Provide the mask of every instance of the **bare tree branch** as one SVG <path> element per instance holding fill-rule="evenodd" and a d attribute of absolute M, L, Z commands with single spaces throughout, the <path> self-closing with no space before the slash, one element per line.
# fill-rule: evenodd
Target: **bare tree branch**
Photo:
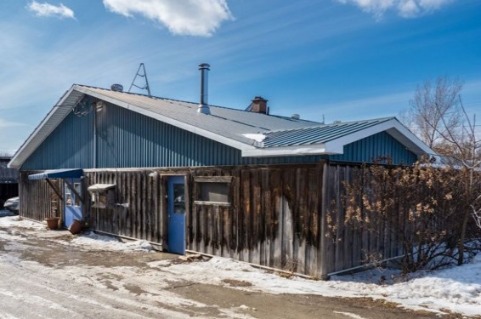
<path fill-rule="evenodd" d="M 464 260 L 465 242 L 470 216 L 474 217 L 477 225 L 481 229 L 481 208 L 476 208 L 475 203 L 479 198 L 475 186 L 479 184 L 480 173 L 476 171 L 481 165 L 481 147 L 480 138 L 476 131 L 476 114 L 471 118 L 463 104 L 461 96 L 462 85 L 459 80 L 450 80 L 445 77 L 441 77 L 436 80 L 435 87 L 428 81 L 417 88 L 410 109 L 412 122 L 414 126 L 413 131 L 419 135 L 429 146 L 441 155 L 445 156 L 443 164 L 450 164 L 454 167 L 466 169 L 467 179 L 461 191 L 463 192 L 469 206 L 459 216 L 459 233 L 458 248 L 459 252 L 458 264 L 462 264 Z"/>

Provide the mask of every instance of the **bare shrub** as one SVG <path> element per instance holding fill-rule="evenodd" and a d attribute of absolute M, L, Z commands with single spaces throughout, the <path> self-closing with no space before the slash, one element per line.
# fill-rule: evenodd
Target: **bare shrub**
<path fill-rule="evenodd" d="M 361 229 L 381 236 L 380 232 L 388 232 L 397 242 L 402 251 L 402 257 L 399 263 L 404 274 L 421 269 L 434 269 L 448 265 L 459 259 L 459 244 L 464 245 L 465 241 L 477 236 L 472 225 L 468 225 L 467 237 L 463 237 L 464 227 L 463 219 L 467 210 L 471 211 L 469 204 L 473 202 L 472 191 L 466 192 L 470 171 L 465 169 L 455 169 L 449 166 L 439 168 L 419 163 L 411 167 L 388 168 L 381 166 L 366 166 L 359 177 L 344 185 L 345 191 L 343 202 L 345 213 L 344 226 Z M 339 227 L 331 217 L 329 224 L 330 230 Z M 379 262 L 380 257 L 370 252 L 370 256 L 377 256 L 371 262 L 375 261 Z M 477 189 L 481 191 L 478 177 Z"/>

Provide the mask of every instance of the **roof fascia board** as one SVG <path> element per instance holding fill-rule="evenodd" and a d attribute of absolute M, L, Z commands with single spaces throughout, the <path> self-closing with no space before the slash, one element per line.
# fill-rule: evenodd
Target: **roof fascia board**
<path fill-rule="evenodd" d="M 37 148 L 52 132 L 64 118 L 68 115 L 71 110 L 70 109 L 62 115 L 60 121 L 57 120 L 55 124 L 51 127 L 47 133 L 40 137 L 38 134 L 41 131 L 54 115 L 56 115 L 64 111 L 63 104 L 70 96 L 74 89 L 75 89 L 76 85 L 74 85 L 69 89 L 64 94 L 45 117 L 39 125 L 35 129 L 17 151 L 8 164 L 8 167 L 11 168 L 19 169 L 25 161 Z M 29 149 L 32 144 L 34 147 Z"/>
<path fill-rule="evenodd" d="M 397 121 L 398 126 L 392 127 L 398 131 L 396 132 L 392 130 L 394 129 L 388 130 L 389 134 L 400 141 L 402 143 L 404 139 L 404 143 L 407 147 L 411 149 L 418 148 L 419 152 L 412 151 L 419 155 L 425 154 L 434 155 L 438 154 L 426 144 L 423 142 L 414 134 L 407 128 L 403 125 Z M 403 135 L 399 137 L 399 133 Z"/>
<path fill-rule="evenodd" d="M 234 148 L 241 150 L 247 149 L 248 150 L 254 150 L 257 149 L 253 146 L 224 137 L 206 130 L 204 130 L 192 125 L 186 124 L 182 122 L 144 109 L 137 107 L 136 106 L 101 94 L 90 90 L 84 87 L 77 87 L 78 91 L 92 96 L 118 106 L 160 121 L 174 126 L 179 128 L 210 139 Z M 197 114 L 200 116 L 209 116 L 204 114 Z"/>

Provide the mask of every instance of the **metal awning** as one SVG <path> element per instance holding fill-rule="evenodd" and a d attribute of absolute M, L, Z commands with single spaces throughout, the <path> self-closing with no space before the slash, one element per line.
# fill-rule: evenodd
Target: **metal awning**
<path fill-rule="evenodd" d="M 59 169 L 55 170 L 46 170 L 43 172 L 29 175 L 28 178 L 30 180 L 57 179 L 60 178 L 79 178 L 83 176 L 83 170 L 81 169 Z"/>

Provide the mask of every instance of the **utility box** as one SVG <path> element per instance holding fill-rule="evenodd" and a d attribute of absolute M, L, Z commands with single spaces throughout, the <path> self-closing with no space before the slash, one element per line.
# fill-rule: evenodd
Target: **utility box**
<path fill-rule="evenodd" d="M 91 200 L 92 208 L 104 208 L 102 209 L 113 207 L 115 204 L 115 192 L 116 184 L 95 184 L 88 187 L 88 190 L 91 195 Z"/>

